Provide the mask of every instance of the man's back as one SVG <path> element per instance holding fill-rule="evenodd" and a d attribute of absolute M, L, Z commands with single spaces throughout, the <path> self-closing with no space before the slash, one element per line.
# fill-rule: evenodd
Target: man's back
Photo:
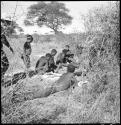
<path fill-rule="evenodd" d="M 36 64 L 36 68 L 40 66 L 44 66 L 47 61 L 45 56 L 41 56 L 43 57 L 40 57 Z"/>
<path fill-rule="evenodd" d="M 44 67 L 47 66 L 47 60 L 45 56 L 44 56 L 40 57 L 40 58 L 37 62 L 35 68 L 35 69 L 38 73 L 41 69 L 42 71 Z"/>
<path fill-rule="evenodd" d="M 55 84 L 56 88 L 56 91 L 59 91 L 67 89 L 74 84 L 76 84 L 76 78 L 74 77 L 74 73 L 64 73 L 56 82 L 56 86 Z"/>
<path fill-rule="evenodd" d="M 65 57 L 63 53 L 59 53 L 56 60 L 56 64 L 58 64 L 58 62 L 59 62 L 63 63 L 64 57 Z"/>
<path fill-rule="evenodd" d="M 68 50 L 66 49 L 62 50 L 65 52 L 64 62 L 67 63 L 67 62 L 70 63 L 72 61 L 68 59 L 70 58 L 70 57 L 74 55 L 68 48 Z"/>

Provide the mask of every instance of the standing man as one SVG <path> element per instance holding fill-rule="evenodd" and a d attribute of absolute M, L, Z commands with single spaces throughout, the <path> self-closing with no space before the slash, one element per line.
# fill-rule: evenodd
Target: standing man
<path fill-rule="evenodd" d="M 28 71 L 30 67 L 30 56 L 32 51 L 31 44 L 33 40 L 33 37 L 31 35 L 27 35 L 27 40 L 24 45 L 23 49 L 24 51 L 21 57 L 22 58 L 24 63 L 26 67 L 26 71 L 28 75 Z"/>

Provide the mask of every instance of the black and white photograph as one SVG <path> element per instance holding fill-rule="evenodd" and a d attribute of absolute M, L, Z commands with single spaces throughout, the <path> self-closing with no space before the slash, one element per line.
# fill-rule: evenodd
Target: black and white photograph
<path fill-rule="evenodd" d="M 4 124 L 73 124 L 93 124 L 97 123 L 102 124 L 108 123 L 113 124 L 120 124 L 120 49 L 120 1 L 1 1 L 1 123 Z"/>

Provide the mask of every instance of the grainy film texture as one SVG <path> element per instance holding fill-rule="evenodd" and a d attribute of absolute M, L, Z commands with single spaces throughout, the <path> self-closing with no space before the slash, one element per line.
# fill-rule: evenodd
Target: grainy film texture
<path fill-rule="evenodd" d="M 57 123 L 80 123 L 78 124 L 87 123 L 120 123 L 120 5 L 120 1 L 52 1 L 1 1 L 1 123 L 13 123 L 25 124 L 29 123 L 33 124 L 50 123 L 50 124 Z"/>

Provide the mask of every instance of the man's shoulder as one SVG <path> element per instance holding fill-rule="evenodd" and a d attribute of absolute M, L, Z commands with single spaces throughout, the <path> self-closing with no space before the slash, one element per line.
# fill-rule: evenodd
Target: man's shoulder
<path fill-rule="evenodd" d="M 29 42 L 25 42 L 24 45 L 27 45 L 28 43 Z"/>
<path fill-rule="evenodd" d="M 39 61 L 41 61 L 42 62 L 46 60 L 46 57 L 45 56 L 41 56 L 39 59 Z"/>
<path fill-rule="evenodd" d="M 47 58 L 45 56 L 41 56 L 41 58 Z"/>
<path fill-rule="evenodd" d="M 28 42 L 25 42 L 24 45 L 26 47 L 30 46 L 32 45 Z"/>

